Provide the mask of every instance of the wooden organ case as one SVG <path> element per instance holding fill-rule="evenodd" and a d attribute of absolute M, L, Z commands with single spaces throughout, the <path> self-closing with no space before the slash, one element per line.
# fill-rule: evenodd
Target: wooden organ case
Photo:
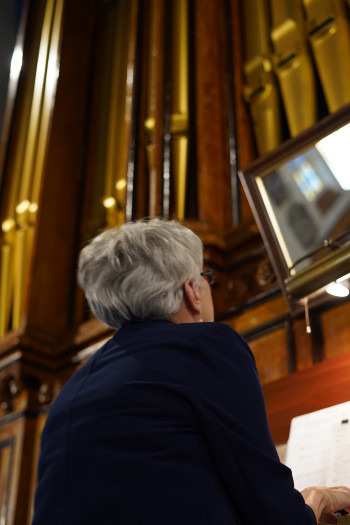
<path fill-rule="evenodd" d="M 247 339 L 255 355 L 265 393 L 270 424 L 276 444 L 286 442 L 291 417 L 349 399 L 350 360 L 349 329 L 350 302 L 346 300 L 324 304 L 310 311 L 313 333 L 306 334 L 304 317 L 291 315 L 237 173 L 259 159 L 350 103 L 349 79 L 345 76 L 329 86 L 333 70 L 345 72 L 349 69 L 329 60 L 329 52 L 345 63 L 350 52 L 348 3 L 337 0 L 322 3 L 323 9 L 316 9 L 317 1 L 163 0 L 24 0 L 15 18 L 14 50 L 23 57 L 16 76 L 11 74 L 4 103 L 0 164 L 0 519 L 3 525 L 30 524 L 41 433 L 51 403 L 69 377 L 112 333 L 90 315 L 74 275 L 80 246 L 101 229 L 146 216 L 176 218 L 196 230 L 205 244 L 205 263 L 214 268 L 217 276 L 213 293 L 217 320 L 230 324 Z M 299 110 L 303 118 L 294 118 Z"/>

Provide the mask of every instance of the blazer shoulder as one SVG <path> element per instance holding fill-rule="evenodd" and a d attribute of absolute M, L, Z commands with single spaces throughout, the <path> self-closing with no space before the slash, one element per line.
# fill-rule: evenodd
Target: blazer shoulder
<path fill-rule="evenodd" d="M 202 328 L 201 332 L 207 337 L 212 338 L 216 338 L 228 344 L 232 344 L 232 342 L 238 343 L 244 346 L 248 346 L 246 342 L 242 336 L 230 326 L 226 324 L 218 322 L 211 323 L 201 323 Z"/>
<path fill-rule="evenodd" d="M 212 353 L 218 357 L 220 355 L 225 358 L 234 358 L 236 360 L 246 362 L 247 360 L 255 365 L 255 358 L 248 344 L 242 336 L 227 324 L 216 322 L 211 323 L 202 323 L 197 333 L 197 340 L 200 347 Z"/>

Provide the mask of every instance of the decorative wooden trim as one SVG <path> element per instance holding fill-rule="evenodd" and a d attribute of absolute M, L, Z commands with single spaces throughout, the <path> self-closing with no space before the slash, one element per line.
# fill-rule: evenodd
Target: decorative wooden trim
<path fill-rule="evenodd" d="M 294 372 L 296 368 L 295 357 L 295 345 L 293 332 L 292 327 L 292 321 L 290 315 L 287 314 L 262 324 L 255 328 L 241 334 L 242 336 L 248 343 L 265 335 L 272 333 L 280 328 L 284 328 L 286 337 L 287 357 L 288 369 L 288 373 Z"/>
<path fill-rule="evenodd" d="M 263 386 L 268 418 L 272 436 L 276 444 L 285 443 L 288 438 L 291 419 L 297 416 L 344 402 L 349 401 L 350 369 L 350 353 L 315 364 L 310 368 L 291 374 L 283 378 L 269 383 Z"/>
<path fill-rule="evenodd" d="M 280 288 L 276 286 L 276 287 L 266 290 L 255 296 L 250 298 L 247 300 L 224 311 L 219 313 L 216 317 L 216 321 L 224 321 L 228 319 L 238 315 L 243 312 L 254 307 L 264 303 L 268 300 L 282 295 Z"/>
<path fill-rule="evenodd" d="M 10 492 L 12 478 L 14 459 L 14 454 L 15 438 L 11 437 L 0 441 L 0 462 L 1 466 L 0 487 L 2 489 L 0 495 L 2 497 L 0 500 L 0 523 L 6 524 L 8 521 L 8 512 L 9 508 Z M 6 464 L 4 466 L 4 461 L 1 461 L 1 457 L 4 451 L 7 448 L 11 449 L 9 451 L 10 456 L 7 463 L 7 472 L 3 471 Z"/>

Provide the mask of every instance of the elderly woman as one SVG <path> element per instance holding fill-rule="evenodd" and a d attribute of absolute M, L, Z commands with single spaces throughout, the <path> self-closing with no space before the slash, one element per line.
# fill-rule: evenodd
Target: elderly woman
<path fill-rule="evenodd" d="M 201 241 L 193 232 L 176 222 L 154 219 L 124 225 L 104 232 L 83 249 L 79 263 L 79 280 L 94 315 L 117 332 L 68 382 L 53 405 L 43 433 L 38 485 L 33 525 L 218 525 L 251 524 L 288 525 L 315 524 L 320 517 L 334 521 L 333 511 L 350 506 L 350 490 L 346 488 L 309 488 L 302 494 L 295 490 L 291 471 L 280 462 L 269 432 L 262 393 L 253 355 L 241 337 L 227 325 L 215 323 L 210 286 L 213 271 L 203 271 L 203 249 Z"/>

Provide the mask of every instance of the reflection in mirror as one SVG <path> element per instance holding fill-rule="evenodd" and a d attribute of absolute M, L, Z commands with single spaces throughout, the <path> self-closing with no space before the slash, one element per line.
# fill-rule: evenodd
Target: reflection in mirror
<path fill-rule="evenodd" d="M 263 176 L 257 177 L 256 181 L 288 267 L 292 274 L 324 256 L 322 249 L 335 242 L 343 243 L 350 241 L 350 176 L 347 157 L 350 140 L 350 124 L 348 124 L 319 141 L 312 147 L 290 159 L 276 169 Z"/>

